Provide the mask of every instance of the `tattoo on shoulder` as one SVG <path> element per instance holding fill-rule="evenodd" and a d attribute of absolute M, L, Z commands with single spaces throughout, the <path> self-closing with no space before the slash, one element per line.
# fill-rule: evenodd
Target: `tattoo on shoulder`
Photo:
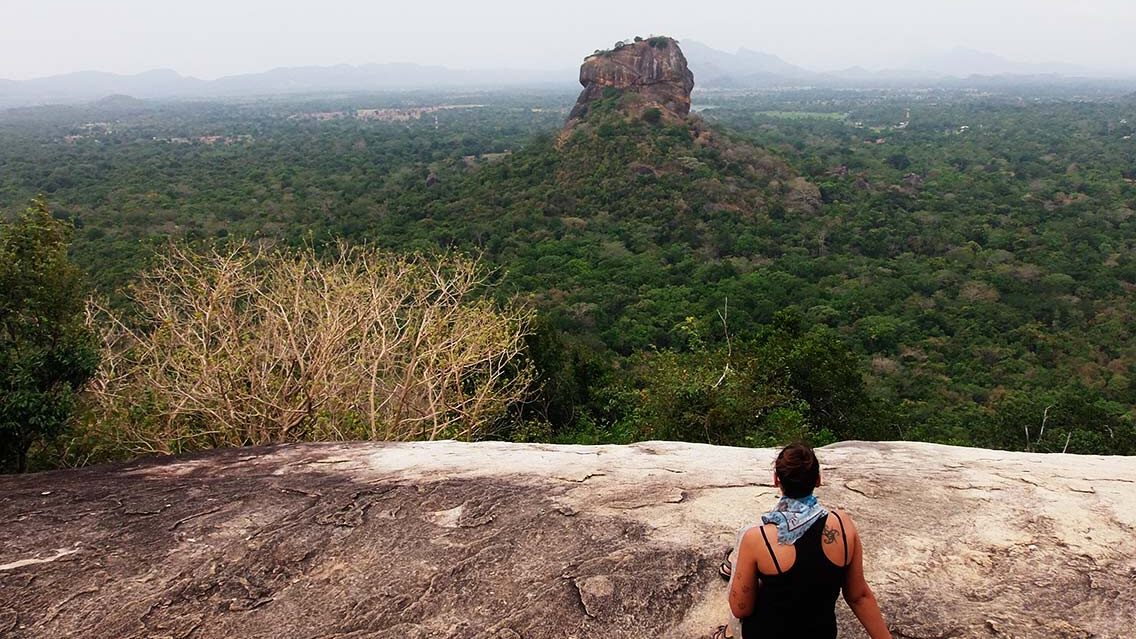
<path fill-rule="evenodd" d="M 822 531 L 823 539 L 824 544 L 831 544 L 835 543 L 837 535 L 837 531 L 834 529 L 826 526 Z"/>

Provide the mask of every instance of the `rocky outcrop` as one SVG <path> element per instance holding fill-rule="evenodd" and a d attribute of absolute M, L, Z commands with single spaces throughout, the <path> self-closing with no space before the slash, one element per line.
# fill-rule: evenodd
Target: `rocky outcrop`
<path fill-rule="evenodd" d="M 790 179 L 787 185 L 787 191 L 785 195 L 785 204 L 788 211 L 795 213 L 815 214 L 821 211 L 823 204 L 822 193 L 819 187 L 800 176 Z"/>
<path fill-rule="evenodd" d="M 82 636 L 86 638 L 451 637 L 522 638 L 707 637 L 726 616 L 725 586 L 714 570 L 735 531 L 776 499 L 770 471 L 774 451 L 663 443 L 597 447 L 438 442 L 415 444 L 333 444 L 226 450 L 176 459 L 156 459 L 115 466 L 0 478 L 0 636 L 9 638 Z M 863 531 L 867 573 L 897 638 L 1131 638 L 1132 611 L 1136 609 L 1136 563 L 1131 550 L 1136 524 L 1136 459 L 1023 454 L 908 443 L 845 443 L 821 449 L 824 502 L 848 509 Z M 842 601 L 838 610 L 843 638 L 864 637 Z"/>
<path fill-rule="evenodd" d="M 592 55 L 585 60 L 580 70 L 580 82 L 584 88 L 569 116 L 569 125 L 585 117 L 594 103 L 612 95 L 613 91 L 631 98 L 622 105 L 640 112 L 653 107 L 660 109 L 662 116 L 680 120 L 688 115 L 690 110 L 690 95 L 694 85 L 694 77 L 678 44 L 673 38 L 653 37 Z"/>

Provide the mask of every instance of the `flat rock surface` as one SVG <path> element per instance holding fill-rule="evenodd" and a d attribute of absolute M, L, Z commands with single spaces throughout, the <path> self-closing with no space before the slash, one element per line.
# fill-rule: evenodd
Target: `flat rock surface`
<path fill-rule="evenodd" d="M 217 451 L 194 456 L 0 479 L 0 637 L 178 638 L 316 637 L 707 637 L 729 612 L 716 567 L 737 529 L 774 504 L 777 494 L 770 480 L 774 451 L 659 442 L 602 447 L 438 442 L 411 444 L 315 444 Z M 844 443 L 820 449 L 825 485 L 817 492 L 823 503 L 848 509 L 863 531 L 867 576 L 897 638 L 1131 638 L 1136 610 L 1136 458 L 1025 454 L 910 443 Z M 843 637 L 864 637 L 842 601 L 838 604 Z"/>

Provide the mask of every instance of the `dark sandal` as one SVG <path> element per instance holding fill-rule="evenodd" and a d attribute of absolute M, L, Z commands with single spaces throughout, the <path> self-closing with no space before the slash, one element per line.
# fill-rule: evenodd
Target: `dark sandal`
<path fill-rule="evenodd" d="M 727 625 L 718 626 L 716 630 L 712 636 L 712 639 L 734 639 L 732 635 L 729 634 L 729 629 Z"/>
<path fill-rule="evenodd" d="M 728 559 L 733 549 L 727 549 L 724 556 L 724 561 L 719 565 L 718 572 L 721 578 L 727 581 L 731 580 L 732 572 L 732 565 Z"/>

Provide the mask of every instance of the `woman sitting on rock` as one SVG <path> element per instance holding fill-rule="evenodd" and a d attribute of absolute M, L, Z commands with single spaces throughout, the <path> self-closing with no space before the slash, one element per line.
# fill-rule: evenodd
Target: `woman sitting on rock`
<path fill-rule="evenodd" d="M 733 567 L 724 563 L 724 575 L 730 575 L 729 603 L 734 617 L 740 621 L 742 639 L 834 639 L 837 635 L 835 601 L 840 592 L 872 639 L 887 639 L 891 636 L 872 591 L 864 579 L 862 548 L 855 524 L 847 514 L 838 510 L 829 511 L 819 504 L 812 492 L 821 482 L 819 461 L 811 448 L 803 444 L 794 444 L 783 449 L 776 458 L 774 482 L 783 495 L 774 510 L 761 516 L 762 525 L 755 525 L 742 533 Z"/>

